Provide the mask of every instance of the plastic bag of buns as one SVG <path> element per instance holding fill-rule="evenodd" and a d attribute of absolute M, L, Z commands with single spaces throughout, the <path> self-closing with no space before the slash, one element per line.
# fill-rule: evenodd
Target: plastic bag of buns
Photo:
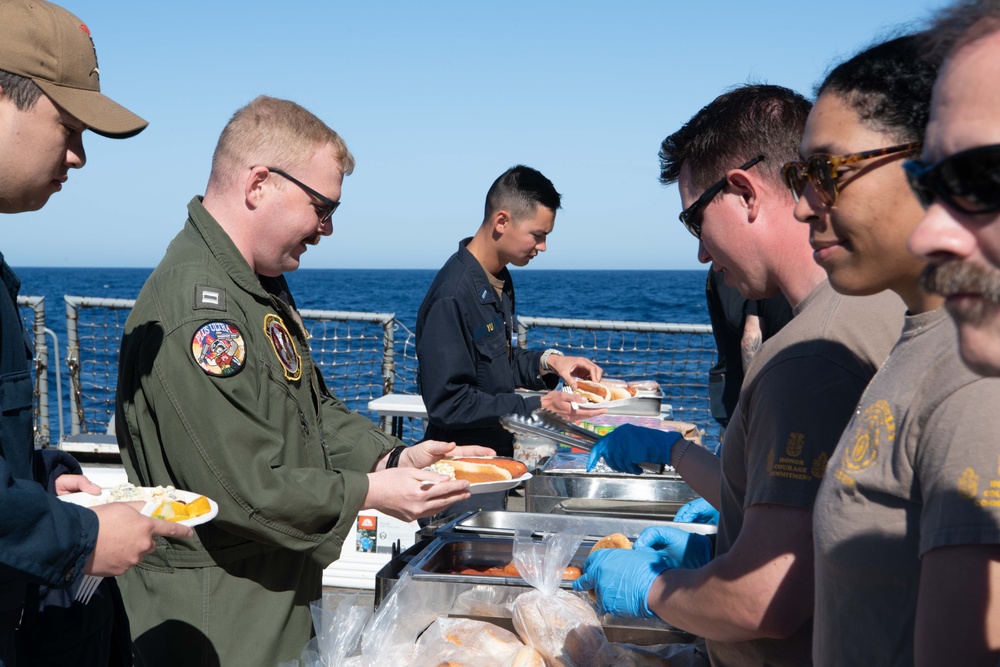
<path fill-rule="evenodd" d="M 417 653 L 422 659 L 414 667 L 436 667 L 441 664 L 458 665 L 473 667 L 503 667 L 517 655 L 525 647 L 521 640 L 512 632 L 491 623 L 472 619 L 440 617 L 423 633 L 417 643 Z"/>
<path fill-rule="evenodd" d="M 615 651 L 608 642 L 594 608 L 579 595 L 559 588 L 564 570 L 578 550 L 584 533 L 572 531 L 551 534 L 542 540 L 534 540 L 527 531 L 518 530 L 515 534 L 513 551 L 515 564 L 522 577 L 535 589 L 517 597 L 513 604 L 512 617 L 514 626 L 524 643 L 540 653 L 548 667 L 585 667 L 615 664 Z"/>

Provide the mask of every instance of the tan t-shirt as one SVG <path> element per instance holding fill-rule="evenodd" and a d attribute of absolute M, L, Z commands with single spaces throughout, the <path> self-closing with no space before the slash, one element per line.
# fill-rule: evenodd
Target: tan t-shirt
<path fill-rule="evenodd" d="M 1000 448 L 996 445 L 1000 427 L 1000 379 L 982 378 L 966 368 L 959 357 L 955 326 L 943 308 L 907 318 L 903 334 L 885 364 L 869 385 L 831 460 L 818 497 L 814 521 L 816 596 L 814 659 L 816 665 L 913 665 L 914 627 L 922 554 L 945 545 L 1000 544 Z"/>
<path fill-rule="evenodd" d="M 795 307 L 793 320 L 762 346 L 748 369 L 734 416 L 730 422 L 723 451 L 720 518 L 717 553 L 726 553 L 740 534 L 746 509 L 755 504 L 775 504 L 812 509 L 828 460 L 867 383 L 890 352 L 902 325 L 904 305 L 891 291 L 868 297 L 849 297 L 836 293 L 825 280 Z M 810 664 L 812 624 L 808 623 L 793 636 L 784 640 L 764 639 L 741 642 L 707 642 L 713 666 L 785 665 L 799 667 Z"/>

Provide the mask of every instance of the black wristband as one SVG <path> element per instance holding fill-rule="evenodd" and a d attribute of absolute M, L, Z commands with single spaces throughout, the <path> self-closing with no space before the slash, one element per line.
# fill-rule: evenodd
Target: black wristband
<path fill-rule="evenodd" d="M 407 448 L 404 444 L 396 447 L 389 452 L 386 462 L 386 469 L 397 467 L 402 452 Z"/>

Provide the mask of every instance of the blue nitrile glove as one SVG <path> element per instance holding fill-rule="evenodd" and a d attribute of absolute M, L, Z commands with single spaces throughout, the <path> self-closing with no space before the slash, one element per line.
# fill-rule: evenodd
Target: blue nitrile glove
<path fill-rule="evenodd" d="M 683 505 L 677 512 L 673 521 L 680 522 L 718 525 L 719 519 L 719 512 L 707 501 L 703 498 L 699 497 Z"/>
<path fill-rule="evenodd" d="M 668 526 L 657 526 L 644 529 L 635 542 L 635 549 L 639 551 L 655 551 L 661 558 L 668 568 L 695 569 L 708 563 L 712 558 L 712 546 L 710 538 L 703 535 Z"/>
<path fill-rule="evenodd" d="M 588 460 L 587 470 L 592 471 L 602 457 L 612 469 L 623 472 L 638 474 L 642 472 L 638 464 L 644 462 L 657 463 L 669 465 L 671 460 L 672 448 L 682 437 L 680 433 L 640 427 L 632 424 L 625 424 L 616 428 L 595 443 Z"/>
<path fill-rule="evenodd" d="M 584 565 L 584 574 L 573 583 L 574 591 L 596 590 L 598 613 L 610 613 L 615 616 L 657 618 L 648 605 L 648 595 L 653 582 L 661 573 L 669 568 L 669 564 L 658 552 L 650 550 L 602 549 L 591 553 Z"/>

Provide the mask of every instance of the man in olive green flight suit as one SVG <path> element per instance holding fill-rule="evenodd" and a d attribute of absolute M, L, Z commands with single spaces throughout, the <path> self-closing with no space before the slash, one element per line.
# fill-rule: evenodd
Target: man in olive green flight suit
<path fill-rule="evenodd" d="M 343 177 L 353 170 L 353 158 L 339 136 L 308 111 L 289 101 L 260 97 L 235 113 L 219 140 L 205 197 L 191 201 L 187 223 L 143 288 L 126 325 L 121 353 L 116 420 L 131 482 L 143 485 L 169 485 L 206 495 L 219 503 L 219 516 L 197 528 L 195 539 L 165 541 L 121 582 L 140 665 L 274 665 L 297 657 L 311 635 L 309 603 L 321 597 L 321 570 L 337 558 L 359 510 L 374 508 L 405 520 L 431 515 L 468 496 L 468 482 L 447 481 L 423 468 L 447 454 L 491 454 L 491 450 L 430 441 L 408 448 L 332 397 L 310 355 L 308 341 L 282 273 L 297 269 L 302 252 L 333 231 L 329 218 L 338 205 Z"/>

